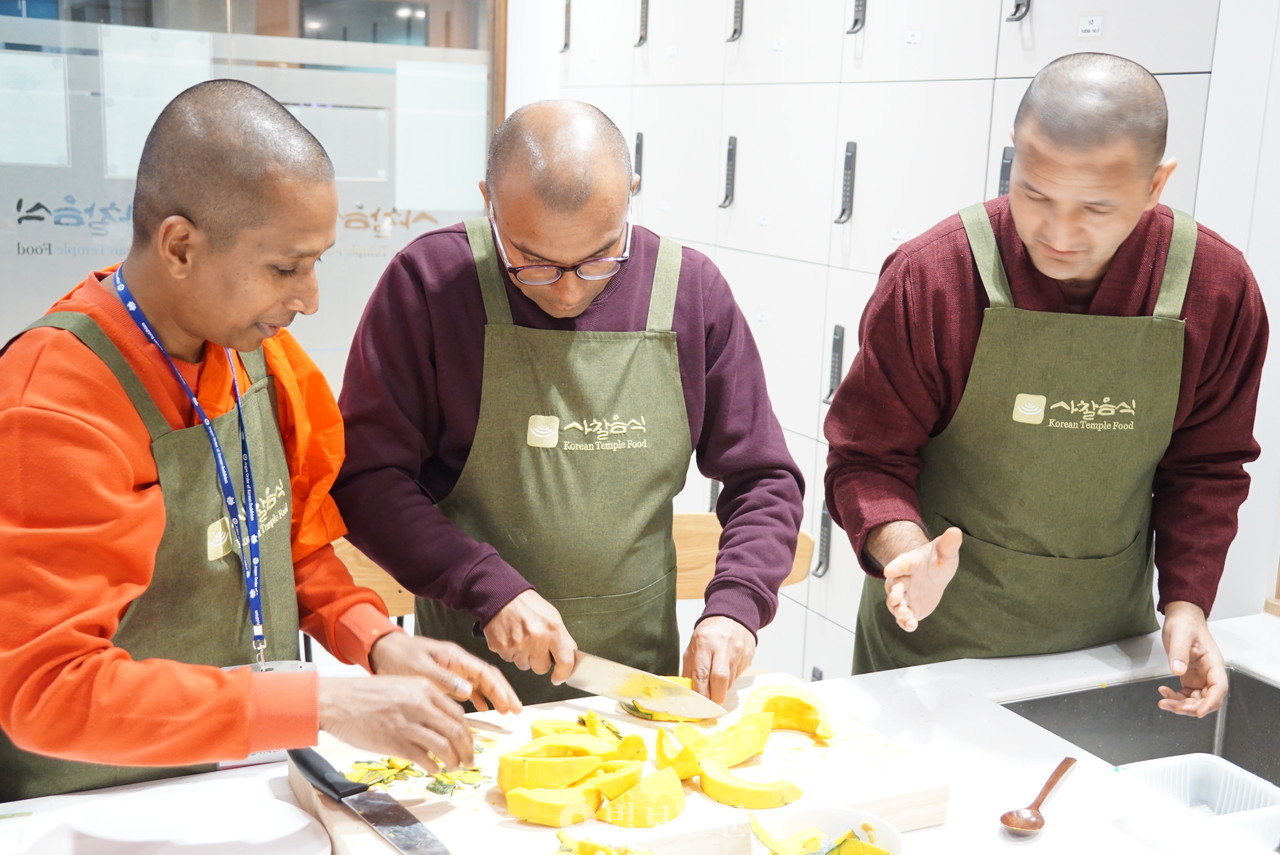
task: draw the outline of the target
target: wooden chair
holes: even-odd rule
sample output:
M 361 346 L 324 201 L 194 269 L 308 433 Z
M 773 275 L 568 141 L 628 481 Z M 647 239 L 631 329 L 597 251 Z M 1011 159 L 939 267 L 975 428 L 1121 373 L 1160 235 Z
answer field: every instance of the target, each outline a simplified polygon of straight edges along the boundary
M 674 515 L 673 539 L 675 543 L 677 562 L 677 599 L 703 599 L 707 585 L 714 574 L 720 536 L 722 529 L 715 513 L 684 513 Z M 814 546 L 812 536 L 801 530 L 798 537 L 796 553 L 791 571 L 781 585 L 786 586 L 803 581 L 808 575 Z
M 334 551 L 347 567 L 355 583 L 371 589 L 382 598 L 391 617 L 395 618 L 398 625 L 404 627 L 404 617 L 414 613 L 414 595 L 403 588 L 396 580 L 343 537 L 333 543 Z M 303 633 L 302 638 L 303 653 L 305 661 L 312 661 L 311 637 Z

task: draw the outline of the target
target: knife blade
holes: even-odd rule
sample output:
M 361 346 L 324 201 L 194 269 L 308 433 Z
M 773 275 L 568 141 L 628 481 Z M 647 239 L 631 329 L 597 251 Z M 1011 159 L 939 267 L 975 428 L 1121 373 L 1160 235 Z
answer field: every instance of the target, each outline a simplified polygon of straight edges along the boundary
M 567 682 L 570 686 L 601 696 L 628 703 L 639 703 L 644 709 L 694 719 L 715 718 L 725 714 L 725 708 L 680 683 L 579 650 L 575 654 L 575 666 Z
M 449 850 L 440 839 L 390 794 L 371 791 L 367 785 L 350 781 L 318 753 L 311 748 L 289 749 L 288 754 L 295 765 L 313 786 L 330 797 L 340 802 L 366 822 L 370 827 L 397 850 L 408 855 L 449 855 Z

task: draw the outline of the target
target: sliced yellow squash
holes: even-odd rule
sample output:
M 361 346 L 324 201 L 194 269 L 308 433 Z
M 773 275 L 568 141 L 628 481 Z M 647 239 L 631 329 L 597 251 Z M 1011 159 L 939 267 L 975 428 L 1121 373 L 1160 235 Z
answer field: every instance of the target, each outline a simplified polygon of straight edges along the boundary
M 598 820 L 625 827 L 650 827 L 675 819 L 684 810 L 685 802 L 683 784 L 672 768 L 665 768 L 644 778 L 636 785 L 609 802 L 598 810 L 595 815 Z
M 704 793 L 716 801 L 730 806 L 754 809 L 764 809 L 783 806 L 799 799 L 803 792 L 792 783 L 782 780 L 765 783 L 754 782 L 732 775 L 723 764 L 709 760 L 701 762 L 700 784 Z

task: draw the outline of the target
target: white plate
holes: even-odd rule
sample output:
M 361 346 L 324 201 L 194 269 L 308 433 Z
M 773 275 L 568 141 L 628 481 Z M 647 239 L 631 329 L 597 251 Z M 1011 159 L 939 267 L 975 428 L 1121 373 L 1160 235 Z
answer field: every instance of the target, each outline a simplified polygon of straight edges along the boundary
M 868 836 L 864 823 L 874 829 L 875 845 L 887 850 L 890 855 L 899 855 L 902 851 L 902 841 L 900 833 L 893 825 L 874 815 L 853 808 L 803 804 L 799 803 L 778 808 L 752 811 L 754 818 L 768 833 L 779 840 L 795 833 L 814 828 L 833 840 L 848 830 L 854 830 L 859 838 L 865 841 Z M 769 850 L 752 831 L 751 843 L 753 855 L 769 855 Z
M 297 807 L 272 797 L 267 789 L 247 780 L 204 782 L 153 788 L 106 798 L 67 812 L 64 823 L 35 841 L 27 852 L 43 855 L 133 855 L 144 850 L 149 855 L 214 855 L 218 853 L 270 853 L 274 855 L 329 855 L 332 844 L 320 823 Z

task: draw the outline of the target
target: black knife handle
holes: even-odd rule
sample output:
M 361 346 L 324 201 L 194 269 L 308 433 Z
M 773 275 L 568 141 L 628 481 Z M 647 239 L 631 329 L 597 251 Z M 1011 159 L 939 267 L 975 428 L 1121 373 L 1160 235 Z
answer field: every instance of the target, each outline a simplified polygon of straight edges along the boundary
M 289 749 L 288 754 L 299 770 L 311 784 L 330 797 L 340 801 L 345 798 L 368 790 L 368 785 L 349 780 L 318 753 L 310 748 Z

